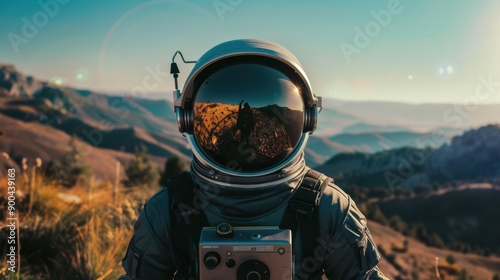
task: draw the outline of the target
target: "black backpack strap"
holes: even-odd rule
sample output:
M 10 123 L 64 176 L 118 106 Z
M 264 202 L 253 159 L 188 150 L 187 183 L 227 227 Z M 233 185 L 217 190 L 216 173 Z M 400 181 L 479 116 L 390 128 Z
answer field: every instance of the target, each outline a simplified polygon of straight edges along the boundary
M 317 239 L 319 235 L 319 220 L 316 209 L 320 202 L 321 197 L 325 188 L 334 180 L 314 170 L 310 169 L 306 174 L 290 200 L 287 208 L 280 224 L 280 228 L 286 228 L 291 229 L 293 243 L 299 229 L 301 234 L 302 254 L 302 262 L 301 267 L 295 267 L 296 276 L 302 279 L 307 279 L 316 277 L 321 274 L 321 264 L 314 260 L 314 250 L 318 245 Z
M 180 260 L 176 279 L 182 279 L 181 276 L 185 279 L 197 279 L 198 271 L 194 270 L 198 267 L 197 258 L 198 246 L 202 228 L 209 225 L 203 209 L 194 206 L 197 197 L 195 185 L 189 172 L 184 172 L 169 179 L 167 183 L 169 202 L 170 225 L 171 235 L 175 239 L 172 243 L 174 251 Z

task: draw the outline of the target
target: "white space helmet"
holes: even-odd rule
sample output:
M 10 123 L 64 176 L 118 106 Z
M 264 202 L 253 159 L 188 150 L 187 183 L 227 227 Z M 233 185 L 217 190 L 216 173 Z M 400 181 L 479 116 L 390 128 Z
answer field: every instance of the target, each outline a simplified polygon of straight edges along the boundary
M 180 132 L 186 136 L 196 159 L 213 173 L 242 177 L 252 177 L 263 176 L 277 172 L 285 167 L 296 158 L 301 156 L 309 135 L 315 130 L 318 112 L 321 108 L 321 99 L 313 94 L 308 79 L 296 57 L 280 45 L 268 41 L 247 39 L 230 41 L 217 45 L 204 54 L 196 63 L 185 83 L 182 94 L 177 95 L 175 107 Z

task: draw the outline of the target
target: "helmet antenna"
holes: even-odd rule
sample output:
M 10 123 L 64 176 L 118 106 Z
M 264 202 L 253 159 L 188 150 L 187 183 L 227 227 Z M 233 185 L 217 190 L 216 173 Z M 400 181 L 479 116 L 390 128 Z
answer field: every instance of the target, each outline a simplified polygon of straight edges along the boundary
M 179 98 L 180 94 L 180 92 L 178 88 L 178 75 L 180 72 L 178 67 L 176 63 L 175 64 L 175 59 L 178 53 L 181 57 L 183 62 L 186 63 L 195 63 L 198 61 L 189 61 L 184 59 L 183 55 L 180 51 L 176 51 L 173 57 L 172 56 L 172 61 L 170 70 L 170 74 L 172 74 L 174 79 L 175 85 L 175 89 L 173 93 L 174 95 L 174 102 Z

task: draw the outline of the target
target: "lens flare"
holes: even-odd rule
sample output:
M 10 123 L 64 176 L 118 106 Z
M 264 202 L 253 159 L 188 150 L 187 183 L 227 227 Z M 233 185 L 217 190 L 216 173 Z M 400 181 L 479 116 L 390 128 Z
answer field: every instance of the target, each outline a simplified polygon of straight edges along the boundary
M 448 65 L 446 69 L 446 70 L 448 74 L 452 74 L 454 70 L 453 66 L 449 65 Z
M 75 75 L 75 80 L 78 81 L 84 81 L 88 79 L 89 74 L 87 69 L 83 68 L 77 71 Z
M 56 86 L 60 86 L 64 84 L 65 83 L 65 79 L 61 77 L 57 76 L 55 76 L 50 79 L 49 80 L 49 84 L 55 85 Z

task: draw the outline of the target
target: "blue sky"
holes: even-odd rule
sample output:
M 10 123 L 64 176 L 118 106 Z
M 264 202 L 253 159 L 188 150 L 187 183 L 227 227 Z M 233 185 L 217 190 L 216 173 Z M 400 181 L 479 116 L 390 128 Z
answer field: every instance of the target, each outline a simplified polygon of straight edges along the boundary
M 317 95 L 349 100 L 382 100 L 420 103 L 463 102 L 475 94 L 482 80 L 500 81 L 500 1 L 494 0 L 412 0 L 334 1 L 278 0 L 152 1 L 43 0 L 39 1 L 4 1 L 0 10 L 0 63 L 14 64 L 21 71 L 41 79 L 58 81 L 71 86 L 112 93 L 129 94 L 152 72 L 158 73 L 144 95 L 161 92 L 170 98 L 174 83 L 167 74 L 171 58 L 176 50 L 181 50 L 187 58 L 195 60 L 211 47 L 224 41 L 240 38 L 258 38 L 271 40 L 283 45 L 295 54 L 303 64 Z M 485 103 L 500 103 L 500 86 L 495 86 L 489 96 L 478 99 Z M 181 80 L 187 76 L 191 65 L 181 65 Z

